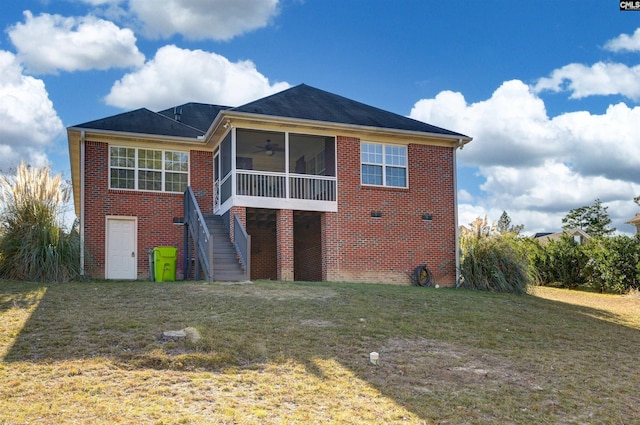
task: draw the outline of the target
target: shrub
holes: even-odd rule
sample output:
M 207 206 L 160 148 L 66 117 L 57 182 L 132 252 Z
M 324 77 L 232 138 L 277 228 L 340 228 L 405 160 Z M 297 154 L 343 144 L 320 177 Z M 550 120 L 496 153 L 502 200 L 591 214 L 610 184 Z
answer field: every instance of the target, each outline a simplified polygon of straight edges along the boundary
M 640 235 L 633 238 L 626 236 L 607 237 L 596 238 L 591 241 L 588 247 L 589 260 L 586 272 L 589 279 L 589 284 L 602 292 L 625 293 L 632 289 L 640 289 Z
M 460 266 L 463 279 L 461 286 L 466 288 L 499 292 L 506 292 L 520 294 L 526 293 L 530 280 L 528 273 L 528 263 L 526 257 L 515 248 L 515 239 L 508 236 L 495 236 L 481 237 L 469 236 L 461 238 L 461 262 Z
M 0 215 L 2 230 L 0 237 L 0 276 L 11 279 L 38 281 L 68 281 L 79 276 L 79 258 L 80 246 L 78 233 L 74 229 L 65 233 L 59 218 L 64 204 L 69 199 L 70 193 L 69 189 L 64 183 L 60 175 L 52 177 L 48 168 L 31 168 L 23 163 L 17 168 L 16 177 L 0 177 L 0 201 L 3 207 Z
M 532 273 L 536 276 L 537 283 L 544 286 L 549 285 L 555 285 L 566 288 L 575 288 L 585 283 L 585 277 L 584 272 L 588 259 L 583 246 L 575 242 L 571 236 L 567 235 L 563 235 L 560 240 L 550 240 L 544 245 L 540 245 L 535 249 L 529 251 L 529 258 L 531 267 L 535 269 Z

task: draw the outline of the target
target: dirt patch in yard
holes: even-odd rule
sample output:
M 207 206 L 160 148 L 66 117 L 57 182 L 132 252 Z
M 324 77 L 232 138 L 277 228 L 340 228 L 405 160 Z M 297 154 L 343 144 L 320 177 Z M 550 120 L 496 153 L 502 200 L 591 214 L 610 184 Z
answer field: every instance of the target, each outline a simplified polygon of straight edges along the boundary
M 485 391 L 508 386 L 527 391 L 535 391 L 542 390 L 535 376 L 524 370 L 520 370 L 514 363 L 503 357 L 488 354 L 466 347 L 422 338 L 418 339 L 409 339 L 393 338 L 385 345 L 379 349 L 379 365 L 370 367 L 368 371 L 370 380 L 379 385 L 401 385 L 420 393 L 428 393 L 445 391 L 455 391 L 477 387 Z

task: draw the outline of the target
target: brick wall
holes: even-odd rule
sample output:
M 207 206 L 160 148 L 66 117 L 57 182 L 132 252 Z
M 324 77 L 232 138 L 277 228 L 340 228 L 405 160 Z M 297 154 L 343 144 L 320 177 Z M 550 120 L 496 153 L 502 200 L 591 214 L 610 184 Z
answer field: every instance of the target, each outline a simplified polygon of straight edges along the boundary
M 213 187 L 214 183 L 213 168 L 213 156 L 212 152 L 200 151 L 191 150 L 190 153 L 190 180 L 189 185 L 192 187 L 202 213 L 206 215 L 213 214 Z
M 229 212 L 229 236 L 231 243 L 235 242 L 235 227 L 234 225 L 235 221 L 234 216 L 238 216 L 240 222 L 246 231 L 247 227 L 246 207 L 232 206 Z
M 294 276 L 294 237 L 293 232 L 294 228 L 293 215 L 293 211 L 288 209 L 280 209 L 276 211 L 276 229 L 277 251 L 277 262 L 278 280 L 293 280 Z
M 455 281 L 455 216 L 452 148 L 411 144 L 408 148 L 409 166 L 409 189 L 396 189 L 360 186 L 360 139 L 338 136 L 337 141 L 338 213 L 321 213 L 319 219 L 311 227 L 321 235 L 313 243 L 305 235 L 306 227 L 299 227 L 293 234 L 294 214 L 291 210 L 279 211 L 274 224 L 255 226 L 247 222 L 248 231 L 252 236 L 252 275 L 263 278 L 369 282 L 408 283 L 410 274 L 416 266 L 427 263 L 439 285 L 453 285 Z M 149 277 L 148 251 L 158 245 L 178 246 L 178 276 L 182 276 L 183 259 L 183 227 L 174 225 L 173 218 L 183 216 L 182 194 L 108 190 L 108 144 L 88 141 L 86 145 L 85 178 L 85 239 L 89 253 L 87 271 L 90 277 L 103 278 L 105 271 L 105 216 L 138 216 L 138 277 Z M 190 183 L 204 214 L 211 214 L 213 206 L 213 156 L 212 152 L 190 151 Z M 318 250 L 308 254 L 321 256 L 316 263 L 305 263 L 299 252 L 293 253 L 294 235 L 297 250 Z M 422 220 L 422 215 L 428 213 L 433 217 L 431 221 Z M 381 213 L 382 217 L 371 217 L 372 212 Z M 298 264 L 298 271 L 294 270 L 294 264 Z
M 105 234 L 106 216 L 135 216 L 138 220 L 138 233 L 137 237 L 138 257 L 137 269 L 139 278 L 146 280 L 149 276 L 148 251 L 157 246 L 178 246 L 177 274 L 180 278 L 183 273 L 183 227 L 173 224 L 173 217 L 184 217 L 183 195 L 155 192 L 138 192 L 123 190 L 108 190 L 108 143 L 86 141 L 85 177 L 85 241 L 88 253 L 86 268 L 89 277 L 98 278 L 105 278 Z M 209 208 L 207 214 L 211 212 L 213 195 L 212 168 L 213 155 L 209 152 L 192 151 L 190 157 L 190 179 L 201 208 Z
M 365 282 L 408 283 L 410 274 L 416 266 L 426 263 L 432 272 L 437 283 L 444 285 L 453 285 L 455 281 L 455 218 L 453 166 L 453 148 L 411 144 L 408 148 L 409 168 L 409 189 L 402 189 L 361 186 L 360 181 L 360 139 L 339 136 L 337 140 L 338 152 L 338 211 L 335 218 L 329 213 L 325 213 L 322 220 L 323 234 L 324 266 L 323 279 Z M 432 217 L 432 221 L 426 221 L 421 217 L 428 212 Z M 381 217 L 371 217 L 372 212 L 381 213 Z
M 329 212 L 322 213 L 320 225 L 321 229 L 321 245 L 322 257 L 321 261 L 322 273 L 322 281 L 338 281 L 342 280 L 339 271 L 340 245 L 338 227 L 338 213 Z

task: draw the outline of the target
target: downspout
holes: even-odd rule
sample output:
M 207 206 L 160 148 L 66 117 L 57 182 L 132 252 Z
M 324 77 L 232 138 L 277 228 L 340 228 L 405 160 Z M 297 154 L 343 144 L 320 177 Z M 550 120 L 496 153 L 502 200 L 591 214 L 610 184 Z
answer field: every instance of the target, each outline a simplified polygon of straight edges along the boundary
M 80 248 L 80 275 L 83 279 L 85 276 L 85 198 L 85 131 L 81 129 L 80 144 L 80 209 L 79 226 Z
M 458 143 L 454 149 L 453 154 L 453 177 L 454 199 L 454 215 L 455 237 L 455 256 L 456 278 L 455 286 L 458 287 L 460 284 L 460 257 L 459 236 L 458 213 L 457 179 L 457 152 L 458 148 L 462 149 L 464 145 L 462 139 L 458 139 Z

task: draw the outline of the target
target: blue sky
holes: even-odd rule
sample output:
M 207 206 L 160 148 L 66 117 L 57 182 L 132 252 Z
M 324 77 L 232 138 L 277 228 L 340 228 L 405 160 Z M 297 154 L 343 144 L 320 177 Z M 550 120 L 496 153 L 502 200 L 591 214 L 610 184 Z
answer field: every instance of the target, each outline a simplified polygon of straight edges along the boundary
M 34 165 L 49 164 L 55 172 L 70 175 L 65 127 L 141 107 L 157 110 L 191 101 L 235 106 L 302 83 L 475 137 L 458 155 L 459 216 L 462 225 L 484 215 L 495 221 L 506 210 L 515 224 L 524 224 L 526 233 L 559 229 L 568 210 L 602 200 L 619 232 L 632 233 L 632 226 L 625 224 L 640 208 L 632 201 L 640 192 L 640 12 L 620 11 L 616 0 L 456 1 L 394 0 L 7 0 L 0 7 L 0 170 L 7 170 L 24 160 Z

